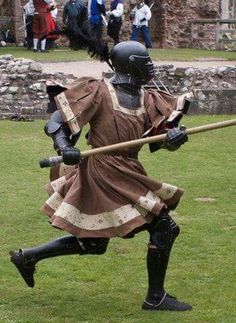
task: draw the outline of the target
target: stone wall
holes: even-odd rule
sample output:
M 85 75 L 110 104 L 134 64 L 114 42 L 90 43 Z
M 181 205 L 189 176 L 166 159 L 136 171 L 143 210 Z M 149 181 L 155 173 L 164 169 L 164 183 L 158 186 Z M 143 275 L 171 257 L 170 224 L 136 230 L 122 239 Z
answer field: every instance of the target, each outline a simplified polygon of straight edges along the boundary
M 9 17 L 13 15 L 13 5 L 11 0 L 0 0 L 0 17 Z
M 55 80 L 63 85 L 64 85 L 76 78 L 71 75 L 65 75 L 61 73 L 57 73 L 56 76 L 42 73 L 42 68 L 41 64 L 35 62 L 35 61 L 27 59 L 17 59 L 10 55 L 0 56 L 0 119 L 9 118 L 15 114 L 22 115 L 33 118 L 45 118 L 46 114 L 48 98 L 46 91 L 46 86 L 48 82 Z
M 191 44 L 191 20 L 198 19 L 212 19 L 221 18 L 221 1 L 209 0 L 210 1 L 200 0 L 166 0 L 164 5 L 165 11 L 165 27 L 163 27 L 166 32 L 166 43 L 167 47 L 192 47 L 190 46 L 196 47 L 196 45 L 201 48 L 214 48 L 215 40 L 215 25 L 208 25 L 200 31 L 204 38 L 203 44 Z
M 0 56 L 0 119 L 10 118 L 15 114 L 23 115 L 32 118 L 47 118 L 46 112 L 48 101 L 46 90 L 46 86 L 48 82 L 58 82 L 65 86 L 76 78 L 72 75 L 65 75 L 61 73 L 46 74 L 42 73 L 42 66 L 34 61 L 26 59 L 17 59 L 10 55 Z M 192 68 L 182 69 L 171 66 L 158 66 L 156 74 L 156 84 L 162 87 L 160 80 L 168 88 L 171 93 L 178 95 L 190 91 L 194 91 L 195 96 L 195 100 L 190 109 L 190 113 L 195 114 L 203 113 L 218 114 L 236 114 L 236 66 L 201 69 Z M 151 82 L 149 86 L 155 86 Z
M 189 114 L 236 114 L 236 66 L 223 66 L 216 68 L 205 68 L 203 69 L 190 67 L 186 68 L 175 68 L 171 66 L 162 66 L 157 74 L 158 80 L 159 78 L 172 94 L 177 95 L 191 91 L 194 93 L 194 100 L 189 110 Z

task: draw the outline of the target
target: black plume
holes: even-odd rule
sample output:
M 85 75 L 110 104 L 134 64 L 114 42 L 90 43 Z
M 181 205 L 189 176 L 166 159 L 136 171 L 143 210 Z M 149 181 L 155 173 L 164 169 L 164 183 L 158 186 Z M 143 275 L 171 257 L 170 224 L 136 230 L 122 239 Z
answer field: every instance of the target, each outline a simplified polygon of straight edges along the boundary
M 58 28 L 52 31 L 40 39 L 46 38 L 50 35 L 65 35 L 69 39 L 70 43 L 70 48 L 74 50 L 78 50 L 82 48 L 86 48 L 88 53 L 90 57 L 98 59 L 105 62 L 113 69 L 113 67 L 110 61 L 110 54 L 108 45 L 106 41 L 101 38 L 97 38 L 95 33 L 92 31 L 88 20 L 84 20 L 75 30 L 71 30 L 66 27 L 59 29 Z

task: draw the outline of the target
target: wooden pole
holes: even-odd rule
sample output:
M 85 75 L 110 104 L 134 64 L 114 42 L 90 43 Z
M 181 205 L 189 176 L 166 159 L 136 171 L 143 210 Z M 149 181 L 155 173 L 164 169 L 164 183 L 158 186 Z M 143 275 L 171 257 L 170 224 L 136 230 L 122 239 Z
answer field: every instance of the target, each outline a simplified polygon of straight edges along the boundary
M 86 157 L 99 154 L 104 154 L 115 151 L 123 150 L 132 147 L 142 145 L 147 143 L 160 142 L 166 138 L 166 134 L 160 134 L 162 135 L 153 136 L 124 142 L 106 146 L 96 148 L 81 152 L 81 157 Z M 186 129 L 186 134 L 190 135 L 199 133 L 227 127 L 236 125 L 236 118 L 231 120 L 223 121 L 215 123 L 205 125 L 192 128 Z M 45 167 L 49 167 L 60 163 L 63 161 L 61 156 L 57 156 L 55 157 L 50 157 L 46 159 L 40 161 L 40 166 L 41 168 Z
M 121 150 L 132 147 L 142 145 L 147 143 L 160 142 L 164 140 L 166 136 L 166 134 L 163 134 L 155 136 L 149 137 L 124 142 L 106 146 L 92 149 L 85 151 L 81 152 L 81 156 L 83 157 L 87 157 L 93 155 L 100 154 L 104 154 L 109 152 Z M 195 134 L 197 133 L 204 132 L 217 129 L 231 126 L 236 125 L 236 119 L 232 119 L 234 120 L 229 120 L 206 125 L 200 126 L 193 128 L 186 129 L 186 133 L 189 135 Z

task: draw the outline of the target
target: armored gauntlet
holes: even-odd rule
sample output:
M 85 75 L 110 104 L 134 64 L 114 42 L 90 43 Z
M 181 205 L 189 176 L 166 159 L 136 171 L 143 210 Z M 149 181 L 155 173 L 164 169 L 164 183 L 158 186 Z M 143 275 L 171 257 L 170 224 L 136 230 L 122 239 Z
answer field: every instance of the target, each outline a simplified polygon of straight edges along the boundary
M 65 147 L 61 152 L 63 160 L 63 162 L 67 165 L 75 165 L 79 163 L 81 159 L 81 157 L 80 150 L 74 147 Z
M 166 139 L 165 140 L 162 147 L 170 151 L 174 151 L 180 148 L 180 146 L 184 144 L 187 140 L 188 142 L 188 137 L 186 131 L 185 132 L 185 127 L 181 126 L 180 128 L 173 128 L 167 131 Z
M 55 150 L 57 151 L 59 155 L 62 155 L 63 161 L 65 164 L 70 165 L 74 165 L 79 163 L 81 158 L 79 149 L 72 147 L 75 143 L 79 136 L 79 134 L 73 138 L 69 129 L 65 123 L 63 121 L 60 111 L 57 111 L 52 114 L 51 118 L 48 122 L 45 127 L 45 133 L 53 139 L 54 145 Z

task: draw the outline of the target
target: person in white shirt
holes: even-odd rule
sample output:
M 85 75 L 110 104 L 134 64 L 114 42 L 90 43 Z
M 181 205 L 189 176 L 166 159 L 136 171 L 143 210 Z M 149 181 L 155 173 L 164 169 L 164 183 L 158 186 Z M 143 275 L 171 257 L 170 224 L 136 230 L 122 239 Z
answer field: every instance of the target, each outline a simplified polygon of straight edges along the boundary
M 148 23 L 151 18 L 151 11 L 149 7 L 145 4 L 143 0 L 137 0 L 136 2 L 137 4 L 131 12 L 130 16 L 133 22 L 132 23 L 132 29 L 131 38 L 129 39 L 137 41 L 141 33 L 142 34 L 145 44 L 146 48 L 152 48 L 152 44 L 150 34 Z
M 112 0 L 111 3 L 110 11 L 106 12 L 106 14 L 109 18 L 107 29 L 107 33 L 114 41 L 114 46 L 119 43 L 119 35 L 122 24 L 122 17 L 124 10 L 123 0 Z
M 29 0 L 25 5 L 23 8 L 24 12 L 24 22 L 26 37 L 26 45 L 28 50 L 31 50 L 33 47 L 33 16 L 35 8 L 34 7 L 33 0 Z

